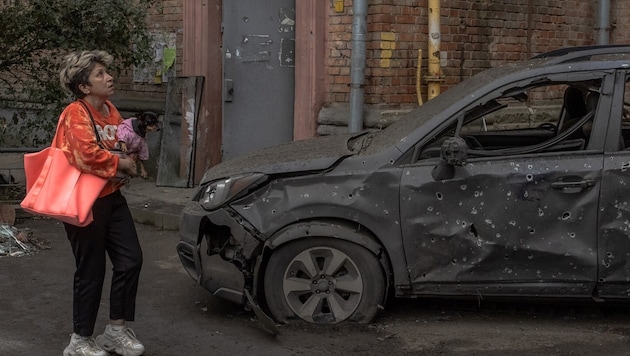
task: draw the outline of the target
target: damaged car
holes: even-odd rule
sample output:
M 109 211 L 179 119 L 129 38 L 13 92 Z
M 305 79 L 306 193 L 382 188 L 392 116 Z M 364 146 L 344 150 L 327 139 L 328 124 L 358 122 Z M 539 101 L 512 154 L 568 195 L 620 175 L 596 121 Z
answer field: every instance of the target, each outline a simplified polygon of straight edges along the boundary
M 630 46 L 594 46 L 556 50 L 519 63 L 510 63 L 485 71 L 448 90 L 403 117 L 383 130 L 322 137 L 266 148 L 222 163 L 206 171 L 197 193 L 182 212 L 177 250 L 184 268 L 197 283 L 216 296 L 257 310 L 281 323 L 301 320 L 313 323 L 368 322 L 393 298 L 441 297 L 502 298 L 560 298 L 604 302 L 630 299 L 630 102 Z

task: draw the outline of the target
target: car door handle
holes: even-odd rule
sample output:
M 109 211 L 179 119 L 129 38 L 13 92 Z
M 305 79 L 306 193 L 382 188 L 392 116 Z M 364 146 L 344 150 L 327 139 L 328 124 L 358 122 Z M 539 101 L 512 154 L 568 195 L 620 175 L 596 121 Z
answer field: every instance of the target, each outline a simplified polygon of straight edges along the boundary
M 568 193 L 578 192 L 586 188 L 590 187 L 594 185 L 594 179 L 586 179 L 578 181 L 557 181 L 552 183 L 551 186 L 554 189 L 561 190 Z

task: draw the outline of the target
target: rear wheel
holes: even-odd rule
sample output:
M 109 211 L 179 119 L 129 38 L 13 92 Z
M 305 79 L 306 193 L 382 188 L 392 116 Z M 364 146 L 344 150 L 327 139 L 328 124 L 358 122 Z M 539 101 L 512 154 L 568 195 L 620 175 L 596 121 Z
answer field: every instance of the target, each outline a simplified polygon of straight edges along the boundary
M 369 322 L 375 315 L 385 295 L 385 278 L 378 259 L 368 250 L 356 244 L 341 240 L 330 238 L 319 237 L 298 240 L 281 247 L 273 253 L 265 270 L 264 283 L 266 301 L 271 313 L 277 321 L 286 322 L 295 317 L 309 322 L 324 324 L 333 324 L 347 320 L 357 322 Z

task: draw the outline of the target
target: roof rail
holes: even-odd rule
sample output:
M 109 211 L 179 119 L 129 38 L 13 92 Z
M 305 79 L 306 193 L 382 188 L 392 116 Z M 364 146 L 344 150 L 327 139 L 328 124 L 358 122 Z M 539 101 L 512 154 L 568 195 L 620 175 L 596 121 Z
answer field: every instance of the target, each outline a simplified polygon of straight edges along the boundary
M 590 57 L 595 55 L 616 54 L 630 54 L 630 45 L 595 45 L 593 46 L 581 46 L 561 48 L 540 54 L 533 57 L 530 59 L 543 59 L 548 58 L 549 60 L 546 64 L 553 64 L 564 63 Z

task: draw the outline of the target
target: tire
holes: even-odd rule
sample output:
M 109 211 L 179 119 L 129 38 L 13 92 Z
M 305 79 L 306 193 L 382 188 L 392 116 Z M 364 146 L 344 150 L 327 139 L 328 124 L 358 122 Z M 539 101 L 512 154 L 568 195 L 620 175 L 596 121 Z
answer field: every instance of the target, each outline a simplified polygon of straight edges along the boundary
M 281 247 L 273 253 L 268 262 L 264 277 L 264 291 L 268 308 L 274 318 L 278 321 L 287 323 L 292 319 L 298 318 L 308 322 L 320 324 L 335 324 L 346 320 L 361 323 L 367 323 L 371 321 L 384 301 L 386 284 L 384 274 L 378 259 L 368 250 L 359 245 L 342 240 L 321 237 L 299 239 Z

